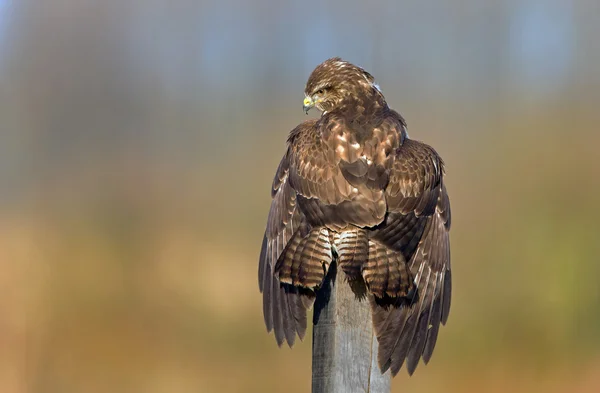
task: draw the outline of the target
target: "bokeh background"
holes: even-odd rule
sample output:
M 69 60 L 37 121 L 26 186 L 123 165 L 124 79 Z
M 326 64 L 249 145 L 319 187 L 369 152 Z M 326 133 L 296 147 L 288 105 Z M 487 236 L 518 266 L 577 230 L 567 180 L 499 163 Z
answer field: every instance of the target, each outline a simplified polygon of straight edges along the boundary
M 342 56 L 374 73 L 391 106 L 406 116 L 411 137 L 431 143 L 446 160 L 453 212 L 452 245 L 454 296 L 449 324 L 441 330 L 433 360 L 409 378 L 403 370 L 393 382 L 393 392 L 600 392 L 600 151 L 600 4 L 597 0 L 417 1 L 166 1 L 0 0 L 0 392 L 309 392 L 311 335 L 293 349 L 279 349 L 264 328 L 256 275 L 258 254 L 269 205 L 271 180 L 284 149 L 287 133 L 306 116 L 301 111 L 304 84 L 312 68 L 328 57 Z

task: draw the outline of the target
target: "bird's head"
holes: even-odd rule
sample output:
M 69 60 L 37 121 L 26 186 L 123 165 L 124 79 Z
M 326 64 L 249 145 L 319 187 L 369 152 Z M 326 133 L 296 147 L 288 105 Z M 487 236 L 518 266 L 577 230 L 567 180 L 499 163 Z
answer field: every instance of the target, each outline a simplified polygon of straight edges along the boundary
M 311 74 L 308 80 L 304 91 L 305 95 L 303 104 L 303 108 L 306 113 L 312 108 L 315 107 L 323 112 L 329 112 L 345 104 L 350 104 L 358 99 L 368 98 L 378 95 L 383 101 L 383 97 L 379 88 L 374 82 L 374 77 L 362 68 L 343 60 L 339 57 L 335 57 L 327 60 L 317 66 Z

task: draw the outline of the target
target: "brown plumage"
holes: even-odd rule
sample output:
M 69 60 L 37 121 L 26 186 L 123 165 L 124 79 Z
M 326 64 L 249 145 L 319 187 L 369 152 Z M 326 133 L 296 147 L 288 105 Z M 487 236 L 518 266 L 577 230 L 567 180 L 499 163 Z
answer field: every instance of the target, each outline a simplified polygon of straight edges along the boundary
M 315 68 L 306 85 L 304 107 L 307 112 L 313 105 L 323 112 L 321 118 L 303 122 L 290 133 L 287 150 L 277 170 L 272 189 L 272 201 L 259 262 L 259 286 L 263 296 L 264 317 L 268 331 L 273 330 L 279 346 L 285 341 L 292 346 L 297 335 L 303 339 L 307 325 L 307 314 L 331 263 L 337 263 L 352 280 L 365 280 L 372 311 L 374 329 L 379 343 L 378 363 L 383 373 L 389 368 L 394 376 L 405 362 L 409 373 L 413 373 L 421 357 L 426 364 L 432 356 L 440 324 L 446 324 L 450 307 L 451 285 L 449 238 L 450 206 L 444 182 L 444 163 L 432 147 L 408 138 L 405 120 L 389 107 L 371 75 L 362 69 L 338 58 L 331 58 Z

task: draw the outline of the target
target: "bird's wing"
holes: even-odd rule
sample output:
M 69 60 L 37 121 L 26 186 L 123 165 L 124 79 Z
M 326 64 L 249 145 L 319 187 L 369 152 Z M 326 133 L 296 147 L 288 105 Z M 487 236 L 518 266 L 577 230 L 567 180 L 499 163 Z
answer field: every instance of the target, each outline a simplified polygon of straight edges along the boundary
M 289 153 L 285 154 L 277 170 L 272 187 L 272 201 L 269 213 L 260 256 L 258 274 L 259 288 L 263 295 L 263 311 L 265 323 L 268 331 L 274 330 L 277 343 L 281 346 L 285 339 L 291 348 L 294 342 L 296 334 L 302 339 L 306 331 L 307 323 L 307 310 L 311 307 L 315 296 L 309 291 L 286 284 L 281 283 L 274 273 L 276 263 L 288 243 L 303 221 L 304 217 L 297 207 L 296 193 L 289 183 Z
M 385 221 L 373 234 L 372 239 L 402 253 L 407 261 L 415 283 L 415 293 L 408 298 L 371 297 L 374 327 L 379 343 L 378 361 L 383 372 L 389 368 L 395 376 L 406 359 L 409 373 L 413 373 L 421 357 L 427 364 L 434 349 L 440 323 L 445 324 L 450 309 L 451 284 L 449 234 L 450 222 L 450 203 L 443 181 L 444 172 L 443 161 L 432 148 L 422 143 L 407 139 L 398 151 L 396 160 L 390 171 L 386 195 L 388 214 Z

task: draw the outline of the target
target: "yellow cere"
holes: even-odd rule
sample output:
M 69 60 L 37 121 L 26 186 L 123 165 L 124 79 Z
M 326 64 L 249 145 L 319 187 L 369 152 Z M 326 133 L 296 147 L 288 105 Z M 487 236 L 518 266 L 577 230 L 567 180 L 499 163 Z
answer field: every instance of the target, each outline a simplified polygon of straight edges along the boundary
M 303 102 L 304 107 L 305 106 L 308 106 L 312 104 L 312 101 L 310 97 L 306 97 Z

